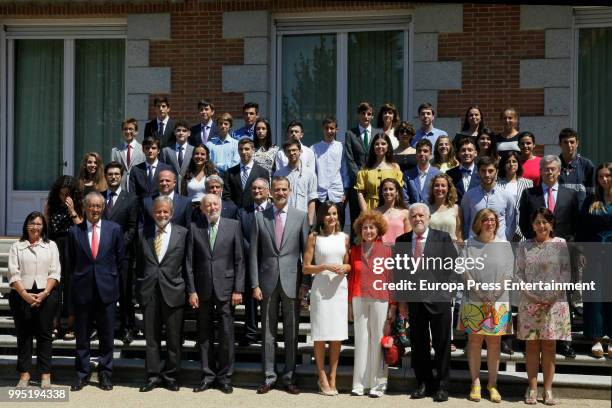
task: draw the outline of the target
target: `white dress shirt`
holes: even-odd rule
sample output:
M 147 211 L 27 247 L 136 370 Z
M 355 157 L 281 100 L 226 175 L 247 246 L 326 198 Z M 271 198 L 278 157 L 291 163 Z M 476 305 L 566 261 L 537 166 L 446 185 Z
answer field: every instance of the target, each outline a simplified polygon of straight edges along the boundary
M 92 225 L 94 225 L 88 221 L 90 220 L 87 220 L 87 229 L 88 239 L 90 247 L 91 249 L 92 240 L 92 236 L 93 230 Z M 101 228 L 102 220 L 101 219 L 95 224 L 96 226 L 96 232 L 98 239 L 98 246 L 100 243 L 101 232 Z
M 543 190 L 544 196 L 544 202 L 547 209 L 548 207 L 548 197 L 549 187 L 552 187 L 553 198 L 554 200 L 555 206 L 556 208 L 557 202 L 557 198 L 559 185 L 557 181 L 554 186 L 549 186 L 545 183 L 542 180 L 541 186 Z
M 314 173 L 316 172 L 316 164 L 315 155 L 312 149 L 302 143 L 301 148 L 300 160 L 302 163 L 302 165 L 309 169 Z M 288 162 L 288 159 L 284 152 L 282 148 L 278 150 L 275 160 L 277 170 L 287 166 Z
M 172 227 L 171 228 L 171 223 L 169 223 L 165 226 L 163 234 L 162 235 L 162 243 L 160 251 L 160 255 L 158 256 L 158 260 L 160 263 L 163 259 L 167 251 Z M 157 237 L 157 234 L 160 228 L 156 226 L 155 231 L 155 237 Z
M 317 189 L 319 201 L 324 201 L 328 199 L 333 202 L 339 203 L 344 194 L 344 190 L 349 188 L 348 170 L 344 159 L 343 161 L 343 144 L 335 140 L 330 143 L 323 140 L 311 146 L 316 158 Z

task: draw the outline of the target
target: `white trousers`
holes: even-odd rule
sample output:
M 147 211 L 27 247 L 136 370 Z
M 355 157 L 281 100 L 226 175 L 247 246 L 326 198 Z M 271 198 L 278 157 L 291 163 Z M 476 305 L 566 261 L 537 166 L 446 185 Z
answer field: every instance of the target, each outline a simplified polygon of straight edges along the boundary
M 354 326 L 354 340 L 355 346 L 354 359 L 353 382 L 352 388 L 360 390 L 369 389 L 379 386 L 387 386 L 388 367 L 384 363 L 381 341 L 388 310 L 388 302 L 379 300 L 356 297 L 352 299 Z

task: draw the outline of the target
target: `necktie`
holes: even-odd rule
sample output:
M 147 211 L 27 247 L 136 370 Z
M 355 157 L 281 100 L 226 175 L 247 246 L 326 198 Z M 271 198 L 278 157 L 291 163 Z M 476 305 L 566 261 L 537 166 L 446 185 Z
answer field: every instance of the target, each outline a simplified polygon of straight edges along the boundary
M 417 235 L 417 240 L 415 246 L 414 254 L 414 258 L 418 259 L 422 257 L 423 255 L 423 236 L 421 235 Z
M 367 150 L 368 148 L 369 150 L 369 142 L 368 131 L 366 128 L 364 131 L 364 144 Z
M 210 129 L 210 126 L 206 125 L 202 127 L 203 131 L 202 132 L 202 143 L 204 144 L 208 141 Z
M 461 167 L 460 166 L 460 170 L 463 175 L 468 174 L 466 175 L 471 175 L 471 170 L 467 168 Z
M 244 191 L 244 187 L 245 188 L 247 180 L 249 176 L 248 174 L 248 170 L 247 166 L 242 166 L 241 177 L 241 184 Z
M 282 213 L 281 209 L 276 212 L 275 219 L 275 238 L 278 250 L 279 249 L 281 248 L 284 229 L 284 226 L 281 214 L 283 214 Z
M 132 147 L 129 143 L 127 146 L 127 155 L 126 159 L 127 167 L 129 168 L 131 164 L 131 151 Z
M 154 245 L 155 252 L 158 258 L 158 261 L 161 256 L 162 242 L 162 236 L 164 232 L 163 228 L 158 228 L 155 238 Z
M 150 165 L 149 168 L 149 182 L 152 183 L 153 183 L 154 180 L 155 166 Z
M 212 249 L 213 249 L 215 244 L 217 232 L 217 225 L 216 223 L 212 223 L 210 224 L 209 233 L 209 240 L 211 248 Z
M 99 240 L 97 230 L 96 232 L 97 226 L 96 224 L 92 224 L 92 231 L 91 248 L 93 259 L 95 260 L 97 256 L 99 244 Z
M 553 193 L 553 189 L 554 188 L 550 187 L 548 189 L 548 209 L 553 213 L 554 213 L 555 207 L 555 201 Z
M 179 167 L 182 167 L 183 162 L 184 158 L 183 150 L 183 146 L 179 146 L 178 149 L 178 161 Z
M 114 201 L 113 198 L 116 194 L 115 192 L 111 191 L 108 195 L 108 199 L 106 207 L 107 214 L 111 214 L 110 213 L 112 210 L 114 204 L 113 201 Z
M 164 130 L 164 123 L 165 122 L 162 121 L 158 122 L 158 136 L 161 137 L 163 136 Z

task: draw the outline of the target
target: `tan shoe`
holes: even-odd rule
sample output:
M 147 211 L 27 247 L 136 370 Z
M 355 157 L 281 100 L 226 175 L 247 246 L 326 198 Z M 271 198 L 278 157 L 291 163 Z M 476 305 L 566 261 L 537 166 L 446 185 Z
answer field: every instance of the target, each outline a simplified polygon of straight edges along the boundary
M 604 350 L 602 345 L 601 342 L 598 342 L 594 343 L 591 349 L 591 355 L 596 358 L 602 358 L 604 355 Z

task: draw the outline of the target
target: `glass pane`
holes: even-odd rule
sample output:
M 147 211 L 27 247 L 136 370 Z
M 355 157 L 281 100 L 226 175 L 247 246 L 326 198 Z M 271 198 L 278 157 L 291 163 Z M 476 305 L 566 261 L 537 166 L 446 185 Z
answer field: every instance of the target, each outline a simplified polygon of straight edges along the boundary
M 63 40 L 15 40 L 14 53 L 15 57 L 14 110 L 13 190 L 47 191 L 54 181 L 63 171 L 62 131 L 63 127 Z
M 281 129 L 274 130 L 284 141 L 286 125 L 293 120 L 300 120 L 304 126 L 304 143 L 309 146 L 321 138 L 321 122 L 326 116 L 335 115 L 336 109 L 336 36 L 332 34 L 316 34 L 314 35 L 304 35 L 284 36 L 282 48 L 282 125 Z
M 112 147 L 119 142 L 121 135 L 120 125 L 124 117 L 124 87 L 125 41 L 121 39 L 90 39 L 86 40 L 76 40 L 75 45 L 75 160 L 75 176 L 85 152 L 94 151 L 100 153 L 104 161 L 108 160 Z
M 369 101 L 376 109 L 384 103 L 389 102 L 393 103 L 399 112 L 403 112 L 403 93 L 407 84 L 403 84 L 404 62 L 404 31 L 372 31 L 364 32 L 349 33 L 348 38 L 348 98 L 347 127 L 352 128 L 357 122 L 357 114 L 356 109 L 361 101 Z M 374 120 L 373 126 L 377 125 Z
M 581 136 L 581 152 L 596 164 L 609 161 L 612 156 L 612 145 L 609 140 L 609 132 L 612 127 L 612 80 L 612 35 L 612 28 L 594 28 L 592 29 L 581 29 L 579 35 L 578 88 L 578 131 Z

